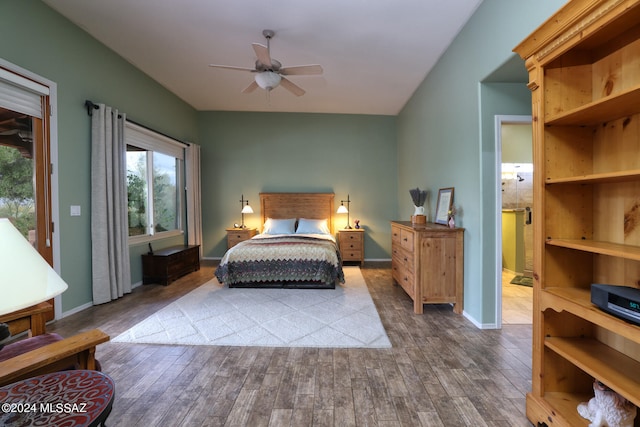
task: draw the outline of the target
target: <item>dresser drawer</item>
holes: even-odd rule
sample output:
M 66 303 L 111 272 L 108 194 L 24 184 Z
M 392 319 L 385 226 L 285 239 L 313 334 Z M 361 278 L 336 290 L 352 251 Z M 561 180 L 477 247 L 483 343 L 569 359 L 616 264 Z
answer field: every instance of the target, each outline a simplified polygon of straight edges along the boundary
M 413 299 L 415 298 L 415 286 L 414 275 L 406 270 L 401 269 L 396 280 L 410 297 Z
M 241 242 L 249 239 L 253 237 L 257 234 L 257 229 L 248 228 L 240 229 L 231 228 L 226 230 L 227 232 L 227 248 L 229 249 Z
M 339 232 L 340 247 L 361 247 L 363 240 L 363 233 L 359 232 Z
M 401 231 L 400 227 L 392 225 L 391 229 L 392 237 L 392 246 L 396 245 L 394 244 L 400 245 L 401 239 Z
M 414 264 L 413 255 L 411 252 L 401 249 L 403 248 L 394 249 L 392 256 L 392 262 L 394 261 L 400 266 L 404 269 L 411 273 L 415 272 L 414 271 Z
M 401 247 L 407 250 L 412 251 L 413 251 L 414 247 L 414 238 L 415 234 L 411 231 L 403 229 L 401 229 L 400 232 L 400 241 Z
M 246 234 L 235 233 L 231 233 L 227 235 L 228 247 L 230 248 L 234 246 L 242 241 L 247 240 Z
M 344 261 L 361 261 L 362 257 L 362 251 L 360 250 L 348 250 L 344 251 L 341 251 L 342 259 Z

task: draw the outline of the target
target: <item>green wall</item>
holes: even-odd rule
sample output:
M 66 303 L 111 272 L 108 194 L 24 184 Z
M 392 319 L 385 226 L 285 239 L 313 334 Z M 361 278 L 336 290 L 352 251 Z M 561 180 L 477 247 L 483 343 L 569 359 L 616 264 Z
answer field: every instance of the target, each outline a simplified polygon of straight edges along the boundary
M 58 101 L 58 166 L 59 223 L 55 227 L 60 236 L 60 255 L 61 275 L 70 287 L 62 296 L 62 310 L 69 311 L 91 302 L 90 177 L 90 119 L 84 107 L 85 99 L 107 104 L 124 112 L 131 119 L 183 140 L 197 141 L 197 116 L 195 110 L 76 26 L 37 0 L 5 1 L 0 2 L 0 58 L 57 83 Z M 140 248 L 132 248 L 133 281 L 139 280 Z M 81 205 L 82 216 L 72 218 L 69 214 L 69 205 Z
M 493 120 L 495 114 L 530 114 L 530 96 L 523 104 L 521 96 L 503 93 L 486 103 L 482 96 L 482 81 L 514 56 L 511 49 L 565 3 L 559 0 L 540 1 L 484 0 L 481 5 L 428 75 L 398 116 L 398 214 L 408 218 L 413 208 L 405 195 L 409 188 L 418 186 L 431 190 L 430 216 L 435 208 L 435 196 L 440 187 L 455 187 L 455 204 L 460 209 L 457 224 L 465 228 L 465 314 L 480 326 L 491 327 L 496 321 L 495 316 L 496 280 L 494 271 L 497 260 L 495 254 L 495 158 Z M 528 111 L 515 111 L 527 104 Z M 509 107 L 518 103 L 518 109 Z
M 367 259 L 390 259 L 390 220 L 396 217 L 395 205 L 397 182 L 395 117 L 384 116 L 317 114 L 220 112 L 201 112 L 198 117 L 201 146 L 202 174 L 203 253 L 205 257 L 222 257 L 226 248 L 226 228 L 241 220 L 239 201 L 242 193 L 254 208 L 254 215 L 245 215 L 245 224 L 254 227 L 260 227 L 259 192 L 335 192 L 336 205 L 349 194 L 351 200 L 350 219 L 358 218 L 367 232 L 365 236 L 365 255 Z M 337 215 L 337 227 L 343 227 L 347 219 Z
M 535 1 L 485 0 L 397 117 L 377 116 L 264 113 L 198 112 L 64 18 L 37 0 L 1 1 L 0 6 L 0 58 L 58 83 L 59 192 L 61 249 L 60 258 L 62 275 L 71 287 L 63 296 L 64 312 L 85 305 L 91 301 L 90 232 L 90 122 L 83 105 L 85 99 L 105 103 L 124 111 L 131 119 L 175 137 L 202 144 L 204 256 L 220 257 L 224 250 L 224 228 L 239 220 L 238 199 L 242 193 L 256 206 L 260 191 L 334 191 L 338 200 L 351 194 L 353 218 L 359 218 L 367 229 L 366 258 L 390 258 L 389 219 L 408 219 L 414 210 L 407 190 L 418 186 L 431 192 L 427 207 L 431 218 L 435 209 L 435 196 L 439 188 L 455 186 L 455 202 L 459 209 L 458 224 L 465 228 L 465 314 L 482 327 L 495 323 L 495 185 L 494 114 L 530 114 L 529 95 L 521 83 L 485 79 L 513 58 L 512 48 L 562 5 L 562 0 Z M 145 247 L 133 247 L 132 252 L 132 281 L 140 281 L 139 256 Z M 69 205 L 81 205 L 82 217 L 69 216 Z M 258 213 L 247 216 L 248 225 L 257 225 Z M 173 242 L 159 242 L 153 247 L 160 247 Z

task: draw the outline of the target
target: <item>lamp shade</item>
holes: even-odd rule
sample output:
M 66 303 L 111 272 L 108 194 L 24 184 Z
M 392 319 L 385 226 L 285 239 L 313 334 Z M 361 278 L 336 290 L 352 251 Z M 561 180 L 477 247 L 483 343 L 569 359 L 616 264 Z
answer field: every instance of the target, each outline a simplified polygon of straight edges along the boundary
M 273 89 L 279 85 L 282 77 L 278 74 L 270 71 L 265 71 L 255 74 L 255 80 L 259 87 L 269 91 Z
M 241 213 L 245 214 L 249 214 L 254 213 L 253 210 L 250 205 L 247 204 L 242 208 Z
M 13 312 L 42 302 L 57 296 L 67 289 L 67 285 L 47 262 L 7 218 L 0 218 L 0 291 L 2 295 L 0 299 L 0 315 Z
M 343 214 L 348 213 L 348 210 L 346 206 L 342 205 L 340 205 L 337 210 L 337 213 Z

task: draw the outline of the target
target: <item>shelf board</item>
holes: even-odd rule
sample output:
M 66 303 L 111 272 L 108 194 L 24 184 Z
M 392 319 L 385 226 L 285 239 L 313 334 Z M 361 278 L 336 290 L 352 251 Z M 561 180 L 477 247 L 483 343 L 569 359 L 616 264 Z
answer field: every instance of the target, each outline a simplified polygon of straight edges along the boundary
M 640 169 L 635 169 L 633 170 L 629 170 L 604 173 L 599 173 L 577 176 L 558 178 L 547 178 L 545 182 L 547 184 L 561 184 L 565 183 L 572 184 L 582 184 L 605 183 L 609 183 L 630 181 L 639 180 L 640 178 Z
M 611 256 L 631 260 L 640 261 L 640 247 L 622 244 L 607 242 L 590 240 L 574 239 L 548 239 L 545 243 L 550 246 L 555 246 L 578 250 L 591 253 Z
M 593 393 L 589 394 L 585 393 L 550 392 L 549 392 L 544 394 L 544 398 L 553 409 L 556 417 L 561 416 L 563 420 L 571 426 L 589 426 L 589 421 L 581 417 L 578 413 L 576 409 L 579 403 L 588 402 L 591 397 L 593 397 Z
M 603 311 L 591 302 L 589 289 L 560 287 L 548 287 L 540 291 L 540 302 L 542 311 L 549 308 L 557 312 L 566 311 L 582 318 L 592 323 L 615 333 L 628 339 L 633 342 L 640 343 L 640 326 L 635 325 L 607 313 Z
M 621 395 L 636 405 L 640 405 L 640 362 L 629 357 L 609 347 L 594 339 L 577 338 L 546 337 L 544 345 L 588 374 L 608 385 Z
M 636 114 L 640 112 L 640 104 L 638 100 L 640 97 L 640 86 L 635 87 L 621 93 L 603 98 L 568 111 L 548 117 L 545 121 L 545 125 L 578 125 L 589 126 L 599 124 L 630 115 Z

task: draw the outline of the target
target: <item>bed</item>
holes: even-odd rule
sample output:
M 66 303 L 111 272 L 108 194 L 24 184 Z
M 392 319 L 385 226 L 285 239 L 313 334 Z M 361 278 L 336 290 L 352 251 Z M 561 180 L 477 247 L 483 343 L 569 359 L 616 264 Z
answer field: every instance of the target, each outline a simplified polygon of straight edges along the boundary
M 334 289 L 337 283 L 344 283 L 344 277 L 339 249 L 335 239 L 333 218 L 334 208 L 334 193 L 260 193 L 260 201 L 262 232 L 251 239 L 239 243 L 227 251 L 215 271 L 215 275 L 219 282 L 230 287 L 290 288 Z

